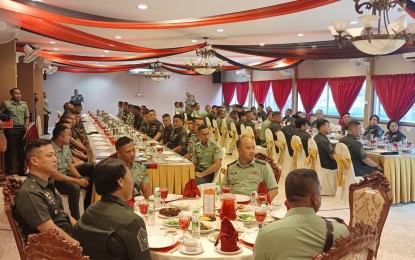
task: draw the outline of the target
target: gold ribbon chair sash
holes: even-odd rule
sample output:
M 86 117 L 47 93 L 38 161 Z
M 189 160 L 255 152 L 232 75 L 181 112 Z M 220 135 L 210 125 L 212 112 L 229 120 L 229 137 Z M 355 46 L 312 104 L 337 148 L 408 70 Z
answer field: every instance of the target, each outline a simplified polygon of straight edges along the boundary
M 231 142 L 230 147 L 232 150 L 236 148 L 237 136 L 237 131 L 231 130 L 233 131 L 229 131 L 230 139 L 231 137 Z
M 338 155 L 334 154 L 333 156 L 338 166 L 337 181 L 337 186 L 339 187 L 343 187 L 344 183 L 344 171 L 345 169 L 349 169 L 351 164 L 351 159 L 349 158 L 344 158 Z
M 273 151 L 274 141 L 272 140 L 270 140 L 266 142 L 267 151 L 267 155 L 269 158 L 273 158 Z
M 283 157 L 284 157 L 283 155 L 286 147 L 286 143 L 284 143 L 282 142 L 277 140 L 276 142 L 275 140 L 275 145 L 278 147 L 280 156 L 279 157 L 278 161 L 278 165 L 282 165 L 283 161 Z
M 312 149 L 308 148 L 308 156 L 305 161 L 305 165 L 310 165 L 310 168 L 315 171 L 316 171 L 316 166 L 315 166 L 318 154 L 318 150 L 316 149 Z
M 298 168 L 298 164 L 297 160 L 298 158 L 298 154 L 299 154 L 303 151 L 303 147 L 301 143 L 293 142 L 291 144 L 293 151 L 293 168 L 294 170 Z
M 221 139 L 220 143 L 222 147 L 225 147 L 226 141 L 228 135 L 228 131 L 226 125 L 226 124 L 224 121 L 221 128 L 222 136 L 221 134 Z
M 213 129 L 214 138 L 215 142 L 218 142 L 219 140 L 219 129 L 216 127 L 214 128 Z

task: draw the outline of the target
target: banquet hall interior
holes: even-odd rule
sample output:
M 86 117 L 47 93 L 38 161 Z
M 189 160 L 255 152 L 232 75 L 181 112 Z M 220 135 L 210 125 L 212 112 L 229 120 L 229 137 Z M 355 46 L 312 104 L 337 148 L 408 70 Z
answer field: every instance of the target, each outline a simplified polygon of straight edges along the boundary
M 66 0 L 0 0 L 0 102 L 10 99 L 10 88 L 21 89 L 21 100 L 26 102 L 38 136 L 43 139 L 50 139 L 56 122 L 63 113 L 63 105 L 70 100 L 76 90 L 83 96 L 81 118 L 87 142 L 88 162 L 99 162 L 90 134 L 103 130 L 100 124 L 119 113 L 118 101 L 155 110 L 161 123 L 163 114 L 170 114 L 172 120 L 175 113 L 175 102 L 187 103 L 190 94 L 203 112 L 206 106 L 239 105 L 245 110 L 258 109 L 259 104 L 283 115 L 291 108 L 294 116 L 300 110 L 309 123 L 316 120 L 316 110 L 322 110 L 323 116 L 330 124 L 332 143 L 338 143 L 340 128 L 344 125 L 342 115 L 348 112 L 352 119 L 361 122 L 363 130 L 371 125 L 371 115 L 378 115 L 377 125 L 386 133 L 390 119 L 399 123 L 399 131 L 406 137 L 400 151 L 388 156 L 387 144 L 382 137 L 376 140 L 376 145 L 367 149 L 368 156 L 382 167 L 382 174 L 388 179 L 391 204 L 381 235 L 376 260 L 415 259 L 415 250 L 412 244 L 415 239 L 415 147 L 415 0 L 318 0 L 207 1 L 163 0 L 90 0 L 86 1 Z M 343 187 L 346 198 L 323 194 L 318 215 L 325 217 L 340 217 L 348 224 L 351 218 L 348 181 Z M 0 205 L 0 260 L 17 259 L 21 257 L 2 202 Z M 256 151 L 265 154 L 273 160 L 281 177 L 278 183 L 278 194 L 272 203 L 274 208 L 283 208 L 286 200 L 284 183 L 288 173 L 272 143 L 271 149 L 265 141 L 256 144 Z M 226 134 L 212 125 L 211 138 L 226 149 L 218 175 L 223 176 L 228 164 L 238 159 L 231 129 L 226 129 Z M 0 182 L 2 191 L 7 177 L 13 174 L 5 171 L 5 155 L 0 152 Z M 152 259 L 182 259 L 180 251 L 168 253 L 158 251 Z M 200 259 L 237 259 L 205 249 Z M 190 169 L 189 176 L 194 178 L 195 170 L 191 162 L 177 154 Z M 184 185 L 177 187 L 169 187 L 169 193 L 181 195 Z M 255 119 L 255 135 L 260 136 L 262 119 Z M 252 250 L 244 248 L 242 259 L 253 259 Z M 44 109 L 45 91 L 51 112 L 47 114 Z M 317 169 L 305 163 L 311 156 L 304 155 L 303 168 Z M 153 189 L 160 177 L 149 177 Z M 44 112 L 49 116 L 48 125 L 44 127 Z M 217 137 L 214 131 L 222 132 L 223 140 Z M 352 173 L 353 182 L 358 183 L 360 179 Z M 342 169 L 345 175 L 351 170 L 349 166 Z M 375 6 L 379 1 L 388 7 Z M 151 174 L 157 175 L 156 170 L 148 169 Z M 183 182 L 171 180 L 172 185 Z M 116 151 L 112 142 L 111 153 Z M 317 130 L 309 128 L 315 136 Z M 363 145 L 372 145 L 369 140 Z M 208 241 L 206 247 L 214 244 Z

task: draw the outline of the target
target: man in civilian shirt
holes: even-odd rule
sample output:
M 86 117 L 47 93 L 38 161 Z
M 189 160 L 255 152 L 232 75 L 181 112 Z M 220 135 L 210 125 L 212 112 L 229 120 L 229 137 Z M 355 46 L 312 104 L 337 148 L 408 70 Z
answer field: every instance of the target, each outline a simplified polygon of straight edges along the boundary
M 368 157 L 364 150 L 362 143 L 357 140 L 360 135 L 360 122 L 352 120 L 348 124 L 348 134 L 342 138 L 339 142 L 344 143 L 348 147 L 351 157 L 355 174 L 355 176 L 362 176 L 371 173 L 375 171 L 382 170 L 382 167 Z
M 259 104 L 258 107 L 256 116 L 257 118 L 257 120 L 265 121 L 267 118 L 267 114 L 264 110 L 264 106 L 263 104 Z
M 297 259 L 311 259 L 323 250 L 326 242 L 327 230 L 328 230 L 326 221 L 321 217 L 316 215 L 321 205 L 321 187 L 316 172 L 310 169 L 298 169 L 289 173 L 286 179 L 285 184 L 286 197 L 291 208 L 281 220 L 273 222 L 260 230 L 256 239 L 254 249 L 254 260 L 274 260 Z M 341 236 L 345 236 L 349 234 L 347 226 L 336 222 L 330 222 L 333 227 L 333 242 Z M 276 241 L 284 241 L 277 244 Z
M 321 167 L 327 169 L 333 170 L 337 169 L 337 164 L 333 157 L 334 151 L 333 146 L 327 136 L 330 132 L 330 124 L 328 120 L 322 119 L 317 122 L 317 125 L 318 133 L 314 138 L 315 141 L 317 145 L 320 159 Z
M 69 146 L 71 138 L 71 130 L 63 125 L 58 125 L 53 129 L 52 146 L 56 153 L 57 161 L 57 171 L 51 175 L 55 180 L 55 185 L 57 189 L 61 194 L 68 195 L 68 202 L 71 214 L 76 220 L 80 218 L 79 205 L 79 201 L 81 188 L 85 188 L 87 190 L 84 202 L 85 209 L 90 205 L 91 201 L 92 184 L 90 178 L 94 167 L 90 164 L 81 164 L 75 168 L 72 162 L 72 155 Z
M 169 140 L 171 133 L 173 129 L 173 127 L 171 123 L 171 119 L 169 114 L 164 114 L 162 117 L 162 119 L 164 127 L 162 137 L 160 143 L 163 144 L 167 144 L 167 143 Z
M 292 109 L 288 108 L 285 112 L 285 116 L 281 119 L 285 122 L 285 125 L 287 125 L 291 123 L 291 119 Z
M 348 125 L 351 120 L 350 113 L 348 112 L 342 114 L 342 119 L 344 123 L 344 124 L 341 129 L 346 135 L 345 131 L 348 130 Z
M 65 240 L 72 244 L 79 243 L 71 237 L 73 225 L 77 222 L 68 214 L 64 212 L 61 198 L 54 185 L 54 180 L 50 177 L 57 171 L 57 159 L 50 140 L 39 139 L 27 144 L 25 151 L 26 160 L 29 168 L 29 173 L 22 186 L 16 195 L 12 204 L 12 210 L 14 217 L 19 224 L 25 236 L 35 233 L 44 232 L 50 229 L 54 229 L 58 231 L 60 236 L 64 236 Z
M 317 126 L 317 122 L 320 120 L 321 120 L 325 119 L 323 117 L 323 111 L 320 109 L 319 108 L 316 112 L 316 118 L 312 123 L 311 125 L 313 128 Z

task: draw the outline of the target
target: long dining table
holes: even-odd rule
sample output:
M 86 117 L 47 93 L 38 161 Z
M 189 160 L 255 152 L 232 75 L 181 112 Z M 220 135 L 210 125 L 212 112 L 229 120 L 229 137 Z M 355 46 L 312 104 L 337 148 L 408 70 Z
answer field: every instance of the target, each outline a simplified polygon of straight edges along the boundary
M 133 139 L 136 146 L 136 161 L 139 161 L 146 166 L 151 189 L 154 190 L 155 185 L 164 186 L 168 188 L 169 193 L 174 194 L 182 194 L 185 185 L 190 179 L 194 178 L 194 166 L 192 162 L 174 152 L 166 147 L 162 147 L 163 151 L 160 155 L 154 148 L 161 145 L 142 133 L 138 132 L 132 128 L 126 127 L 125 133 L 114 136 L 110 134 L 106 127 L 100 122 L 100 118 L 94 116 L 89 114 L 82 116 L 82 122 L 87 137 L 88 155 L 91 161 L 97 162 L 110 156 L 115 153 L 115 147 L 114 145 L 116 138 L 125 135 Z M 99 195 L 95 194 L 92 200 L 93 202 L 99 199 Z M 148 139 L 144 143 L 142 139 Z M 154 146 L 149 145 L 154 143 Z

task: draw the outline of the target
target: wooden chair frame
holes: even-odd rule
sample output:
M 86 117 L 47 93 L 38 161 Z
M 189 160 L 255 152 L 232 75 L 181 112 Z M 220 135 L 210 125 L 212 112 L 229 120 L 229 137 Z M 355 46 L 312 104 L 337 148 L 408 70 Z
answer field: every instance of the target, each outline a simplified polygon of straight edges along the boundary
M 281 176 L 281 172 L 274 161 L 275 160 L 262 153 L 256 153 L 255 156 L 255 158 L 266 161 L 269 163 L 272 169 L 277 183 L 279 182 Z
M 376 249 L 374 255 L 377 256 L 377 252 L 379 247 L 381 234 L 392 203 L 392 197 L 390 184 L 388 180 L 382 173 L 378 172 L 372 172 L 374 173 L 364 175 L 363 180 L 358 183 L 352 184 L 349 187 L 349 196 L 350 212 L 350 216 L 349 227 L 354 227 L 353 216 L 354 212 L 353 211 L 354 193 L 356 190 L 368 188 L 379 191 L 381 195 L 385 202 L 384 203 L 380 217 L 376 226 L 377 234 Z

